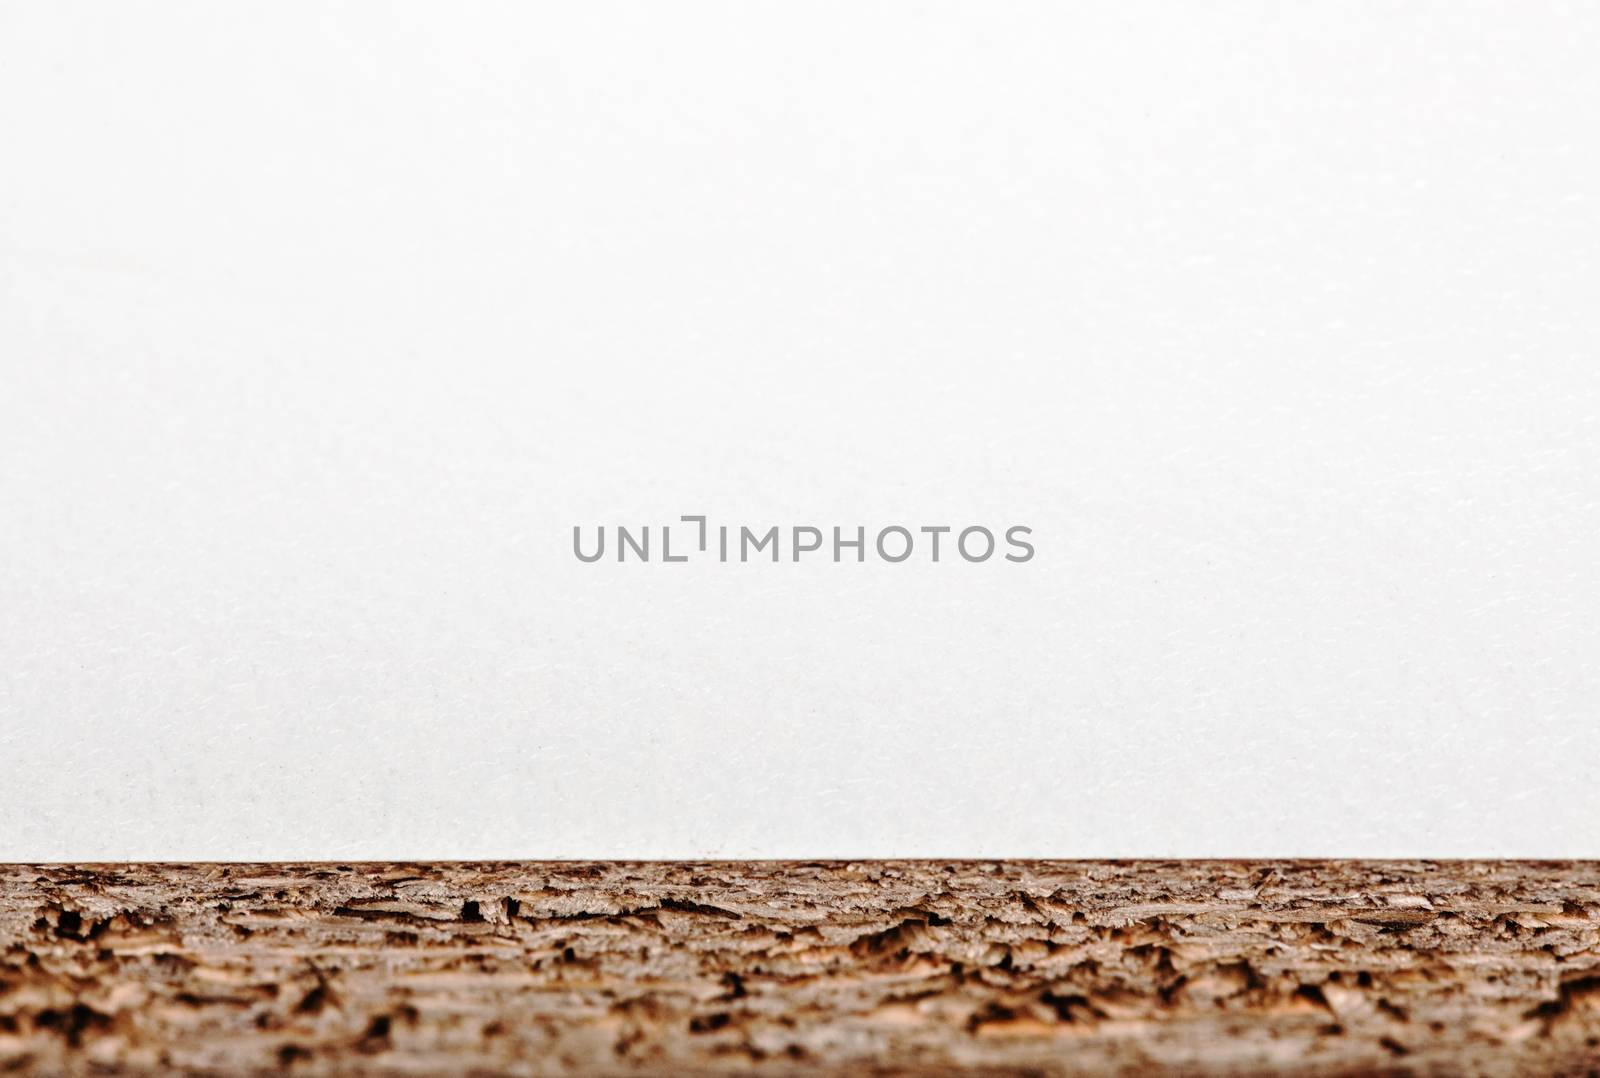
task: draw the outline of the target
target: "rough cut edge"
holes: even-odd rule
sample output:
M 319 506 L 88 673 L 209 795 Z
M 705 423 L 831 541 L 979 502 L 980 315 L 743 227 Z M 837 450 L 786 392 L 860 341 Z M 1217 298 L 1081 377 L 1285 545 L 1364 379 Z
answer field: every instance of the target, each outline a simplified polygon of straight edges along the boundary
M 893 862 L 593 863 L 0 866 L 0 1069 L 43 1074 L 99 1072 L 304 1073 L 951 1072 L 1123 1073 L 1179 1068 L 1187 1073 L 1594 1073 L 1600 1057 L 1600 865 L 1592 863 L 1428 862 Z

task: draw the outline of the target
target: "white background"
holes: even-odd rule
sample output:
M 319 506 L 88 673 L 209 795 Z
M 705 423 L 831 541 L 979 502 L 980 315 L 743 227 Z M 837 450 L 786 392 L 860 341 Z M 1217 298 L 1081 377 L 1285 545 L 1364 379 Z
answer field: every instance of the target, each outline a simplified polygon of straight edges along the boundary
M 9 3 L 0 7 L 0 857 L 13 859 L 1092 855 L 1600 855 L 1600 356 L 1600 75 L 1597 8 L 1536 3 L 618 4 Z M 571 554 L 572 525 L 659 524 L 688 512 L 735 524 L 1030 524 L 1039 553 L 1031 564 L 580 565 Z

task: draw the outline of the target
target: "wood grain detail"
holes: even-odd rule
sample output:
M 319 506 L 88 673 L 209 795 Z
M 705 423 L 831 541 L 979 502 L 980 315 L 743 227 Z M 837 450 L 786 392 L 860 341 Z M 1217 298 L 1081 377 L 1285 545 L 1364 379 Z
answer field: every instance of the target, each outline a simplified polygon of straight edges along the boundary
M 102 1073 L 816 1073 L 1414 1073 L 1593 1074 L 1600 1070 L 1600 864 L 1489 862 L 884 862 L 101 865 L 0 867 L 0 1069 L 42 1074 Z

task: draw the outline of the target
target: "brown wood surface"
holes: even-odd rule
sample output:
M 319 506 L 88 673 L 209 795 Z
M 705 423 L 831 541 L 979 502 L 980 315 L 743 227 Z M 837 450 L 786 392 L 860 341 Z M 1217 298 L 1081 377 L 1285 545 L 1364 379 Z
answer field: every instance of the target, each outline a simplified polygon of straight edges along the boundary
M 0 866 L 0 1070 L 55 1074 L 104 1070 L 327 1073 L 926 1072 L 1141 1073 L 1167 1068 L 1192 1073 L 1597 1073 L 1600 1057 L 1600 865 L 1590 863 L 1424 862 L 1021 862 L 368 864 Z

